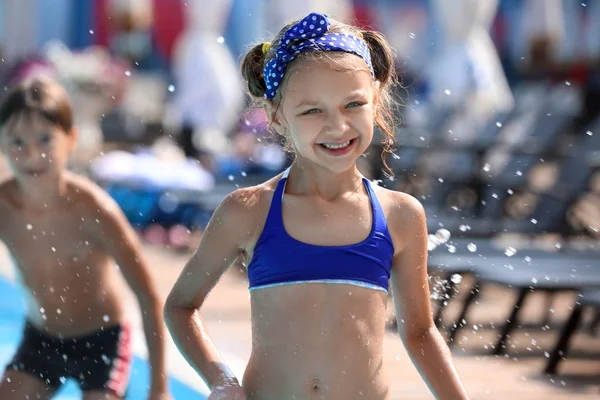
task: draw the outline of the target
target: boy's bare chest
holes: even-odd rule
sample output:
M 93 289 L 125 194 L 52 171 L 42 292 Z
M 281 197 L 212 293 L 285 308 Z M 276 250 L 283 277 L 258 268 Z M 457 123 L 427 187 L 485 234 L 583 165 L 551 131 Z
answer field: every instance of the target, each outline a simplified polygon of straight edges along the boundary
M 41 214 L 16 213 L 11 216 L 10 228 L 5 231 L 4 240 L 18 263 L 23 267 L 35 265 L 40 269 L 43 265 L 64 266 L 73 264 L 89 256 L 94 247 L 94 239 L 84 227 L 84 222 L 77 215 L 63 212 Z

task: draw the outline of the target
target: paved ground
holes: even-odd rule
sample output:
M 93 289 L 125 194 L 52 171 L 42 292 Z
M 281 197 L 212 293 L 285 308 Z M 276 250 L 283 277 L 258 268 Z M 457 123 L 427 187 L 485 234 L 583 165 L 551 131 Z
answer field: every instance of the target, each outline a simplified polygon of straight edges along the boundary
M 501 288 L 485 291 L 470 320 L 469 328 L 464 330 L 454 351 L 457 367 L 473 399 L 503 399 L 507 398 L 524 399 L 555 400 L 567 398 L 577 400 L 597 399 L 600 395 L 600 338 L 593 338 L 581 332 L 576 338 L 574 349 L 568 360 L 561 365 L 560 375 L 553 380 L 540 374 L 545 361 L 544 352 L 549 350 L 556 339 L 556 329 L 568 313 L 573 300 L 573 296 L 561 296 L 552 305 L 552 321 L 545 330 L 527 325 L 512 338 L 510 355 L 505 357 L 490 356 L 487 350 L 495 338 L 495 330 L 491 329 L 490 323 L 499 323 L 505 319 L 513 297 L 511 292 Z M 245 277 L 239 270 L 231 269 L 222 279 L 207 300 L 204 314 L 212 336 L 226 358 L 238 375 L 242 373 L 251 348 L 249 312 L 249 296 Z M 393 330 L 389 330 L 385 342 L 385 360 L 391 372 L 393 399 L 421 399 L 432 398 L 417 372 L 411 363 L 399 339 Z M 163 298 L 168 294 L 189 255 L 171 252 L 162 248 L 146 246 L 146 253 L 149 259 Z M 203 385 L 190 368 L 182 367 L 185 363 L 172 344 L 169 359 L 170 366 L 177 369 L 177 378 L 200 389 Z M 529 303 L 525 304 L 524 321 L 534 323 L 542 320 L 539 310 L 548 309 L 543 296 L 534 296 Z M 5 255 L 0 255 L 0 274 L 10 276 L 9 262 Z M 138 319 L 138 354 L 145 353 Z M 448 309 L 448 318 L 457 311 L 455 306 Z

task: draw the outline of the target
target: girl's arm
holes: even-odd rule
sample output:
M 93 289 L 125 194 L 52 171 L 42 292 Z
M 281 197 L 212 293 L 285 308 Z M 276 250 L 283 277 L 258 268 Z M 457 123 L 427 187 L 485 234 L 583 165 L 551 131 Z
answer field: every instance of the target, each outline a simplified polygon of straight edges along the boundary
M 230 369 L 225 363 L 207 331 L 206 326 L 200 313 L 200 309 L 206 297 L 225 271 L 244 250 L 255 230 L 256 213 L 254 209 L 255 201 L 252 188 L 244 188 L 236 191 L 228 196 L 215 211 L 194 254 L 185 267 L 168 298 L 165 307 L 165 318 L 172 336 L 180 351 L 191 365 L 201 376 L 210 389 L 221 386 L 240 386 L 239 382 Z
M 391 284 L 400 336 L 414 364 L 437 399 L 452 400 L 466 400 L 468 396 L 454 365 L 450 351 L 433 321 L 430 303 L 430 293 L 428 283 L 427 262 L 428 248 L 427 244 L 428 236 L 425 213 L 421 204 L 414 198 L 405 194 L 397 192 L 393 194 L 397 204 L 388 220 L 396 248 L 391 275 Z

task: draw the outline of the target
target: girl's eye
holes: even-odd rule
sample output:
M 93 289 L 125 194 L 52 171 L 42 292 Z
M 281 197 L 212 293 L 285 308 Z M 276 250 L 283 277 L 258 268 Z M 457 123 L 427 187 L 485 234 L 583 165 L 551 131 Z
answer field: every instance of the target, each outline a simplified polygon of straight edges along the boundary
M 315 114 L 316 113 L 320 112 L 320 110 L 315 108 L 308 110 L 302 113 L 301 115 Z
M 349 103 L 347 106 L 347 108 L 359 107 L 363 105 L 364 105 L 364 103 L 357 101 L 356 101 Z
M 18 139 L 14 139 L 12 143 L 14 147 L 19 147 L 19 148 L 23 147 L 24 143 L 25 142 L 21 139 L 17 138 Z

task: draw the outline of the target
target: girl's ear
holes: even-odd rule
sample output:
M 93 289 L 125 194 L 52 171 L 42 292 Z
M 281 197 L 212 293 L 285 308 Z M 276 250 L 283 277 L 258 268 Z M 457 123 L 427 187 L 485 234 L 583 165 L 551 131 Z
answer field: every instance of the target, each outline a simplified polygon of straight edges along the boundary
M 374 84 L 374 96 L 373 103 L 375 107 L 376 108 L 379 104 L 380 99 L 381 95 L 381 85 L 380 81 L 375 81 Z
M 284 133 L 285 129 L 281 120 L 281 113 L 279 105 L 276 106 L 272 101 L 266 100 L 263 106 L 266 113 L 269 124 L 277 133 L 282 134 Z

